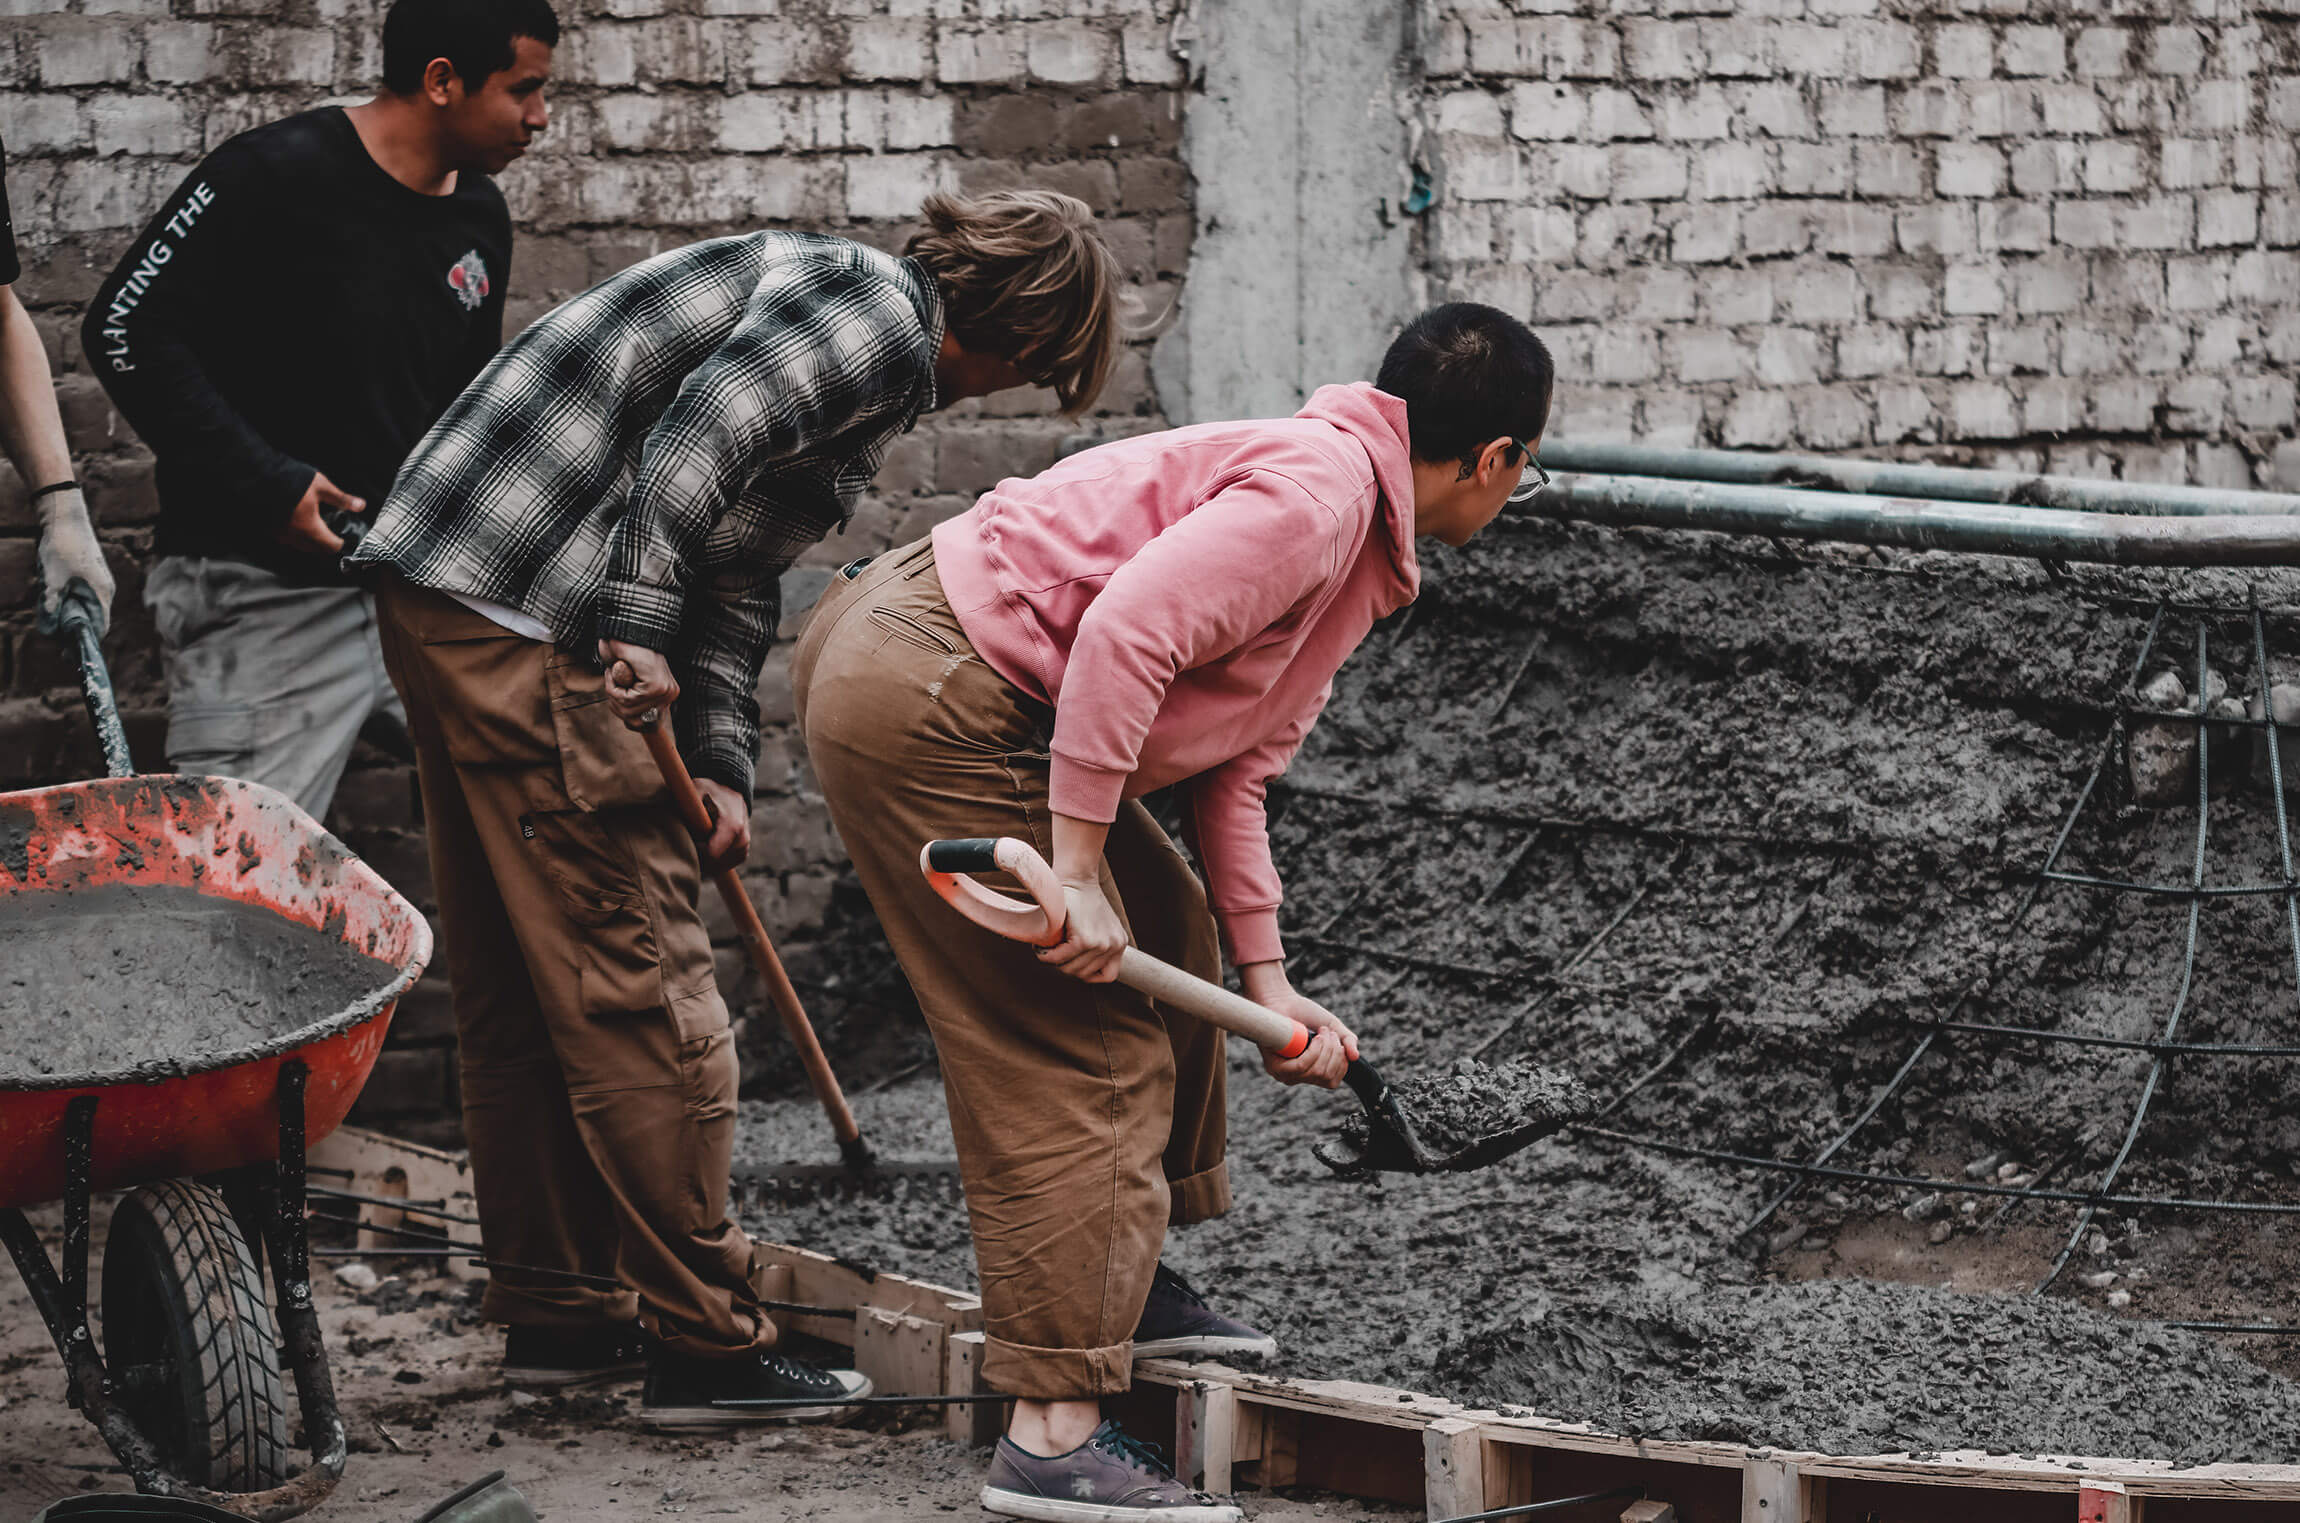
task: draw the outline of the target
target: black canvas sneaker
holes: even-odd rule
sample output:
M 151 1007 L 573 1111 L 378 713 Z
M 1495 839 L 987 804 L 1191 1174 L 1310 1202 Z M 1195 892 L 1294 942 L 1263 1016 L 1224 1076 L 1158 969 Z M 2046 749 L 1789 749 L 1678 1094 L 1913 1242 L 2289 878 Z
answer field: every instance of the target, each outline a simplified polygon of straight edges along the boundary
M 1159 1263 L 1132 1343 L 1135 1358 L 1250 1354 L 1269 1357 L 1277 1353 L 1277 1340 L 1262 1331 L 1211 1310 L 1204 1300 L 1181 1276 Z
M 730 1360 L 700 1360 L 659 1353 L 649 1364 L 640 1412 L 641 1423 L 658 1431 L 685 1432 L 720 1430 L 781 1422 L 822 1422 L 836 1420 L 852 1410 L 839 1404 L 842 1400 L 871 1394 L 872 1382 L 857 1371 L 825 1369 L 804 1360 L 767 1352 Z M 755 1408 L 715 1406 L 718 1400 L 762 1400 L 813 1402 L 821 1405 Z
M 533 1392 L 549 1392 L 635 1378 L 644 1372 L 655 1340 L 638 1323 L 591 1327 L 509 1326 L 501 1372 L 504 1384 Z

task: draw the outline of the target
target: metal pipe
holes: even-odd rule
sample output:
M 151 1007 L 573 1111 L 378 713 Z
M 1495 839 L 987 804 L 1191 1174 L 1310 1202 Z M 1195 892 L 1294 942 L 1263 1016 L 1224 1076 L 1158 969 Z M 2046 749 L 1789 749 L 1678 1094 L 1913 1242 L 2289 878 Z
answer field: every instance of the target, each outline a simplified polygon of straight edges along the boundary
M 2300 564 L 2300 515 L 2138 516 L 1892 497 L 1634 476 L 1559 475 L 1521 514 L 1610 525 L 1688 529 L 1802 540 L 1831 540 L 1914 549 L 2021 556 L 2054 561 L 2163 566 Z
M 2108 481 L 1907 463 L 1841 459 L 1812 455 L 1673 448 L 1568 440 L 1544 442 L 1539 452 L 1545 467 L 1561 471 L 1698 480 L 1741 485 L 1775 485 L 1911 498 L 2162 516 L 2300 515 L 2300 495 L 2124 481 Z

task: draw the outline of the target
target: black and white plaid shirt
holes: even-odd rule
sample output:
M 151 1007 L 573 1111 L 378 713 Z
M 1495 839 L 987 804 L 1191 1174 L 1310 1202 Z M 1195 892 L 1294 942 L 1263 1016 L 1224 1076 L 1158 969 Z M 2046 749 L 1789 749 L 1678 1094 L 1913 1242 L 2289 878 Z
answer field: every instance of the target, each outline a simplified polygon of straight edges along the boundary
M 665 652 L 683 684 L 677 715 L 680 744 L 693 770 L 749 795 L 760 736 L 754 690 L 780 615 L 778 577 L 800 553 L 846 521 L 892 440 L 935 404 L 934 366 L 945 321 L 938 287 L 919 265 L 830 235 L 764 232 L 700 243 L 647 261 L 598 285 L 529 326 L 482 371 L 409 457 L 352 564 L 387 567 L 417 585 L 495 602 L 535 618 L 565 647 L 591 657 L 602 636 Z

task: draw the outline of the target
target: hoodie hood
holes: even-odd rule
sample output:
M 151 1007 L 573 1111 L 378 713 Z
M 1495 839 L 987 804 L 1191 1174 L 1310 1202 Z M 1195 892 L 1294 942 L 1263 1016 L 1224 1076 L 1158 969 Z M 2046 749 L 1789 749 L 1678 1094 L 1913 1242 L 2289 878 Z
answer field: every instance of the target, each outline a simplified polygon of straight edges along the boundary
M 1395 583 L 1395 596 L 1384 600 L 1383 617 L 1417 597 L 1420 579 L 1414 529 L 1414 492 L 1406 402 L 1365 382 L 1320 387 L 1295 417 L 1325 423 L 1351 436 L 1366 452 L 1380 491 L 1379 522 Z

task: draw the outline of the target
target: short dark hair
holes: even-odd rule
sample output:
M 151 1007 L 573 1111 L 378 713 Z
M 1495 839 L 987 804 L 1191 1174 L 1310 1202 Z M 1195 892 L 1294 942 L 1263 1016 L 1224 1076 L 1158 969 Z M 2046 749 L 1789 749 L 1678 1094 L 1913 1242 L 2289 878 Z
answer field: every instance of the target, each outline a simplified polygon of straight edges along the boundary
M 1525 323 L 1492 306 L 1462 302 L 1435 306 L 1414 319 L 1391 345 L 1380 368 L 1376 387 L 1407 402 L 1411 454 L 1427 462 L 1472 461 L 1483 447 L 1501 436 L 1530 441 L 1546 427 L 1555 379 L 1550 351 Z
M 396 95 L 411 95 L 422 87 L 426 67 L 435 58 L 447 58 L 467 91 L 478 91 L 490 75 L 510 67 L 516 56 L 515 39 L 525 37 L 555 48 L 560 38 L 560 25 L 548 0 L 394 0 L 383 26 L 383 84 Z

